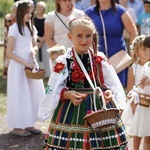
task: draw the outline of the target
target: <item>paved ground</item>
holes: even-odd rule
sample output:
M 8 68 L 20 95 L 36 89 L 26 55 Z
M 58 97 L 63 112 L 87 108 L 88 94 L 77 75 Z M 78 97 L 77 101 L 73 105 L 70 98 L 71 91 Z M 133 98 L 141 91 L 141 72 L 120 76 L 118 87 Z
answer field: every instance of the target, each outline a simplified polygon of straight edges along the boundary
M 11 134 L 11 129 L 8 128 L 6 123 L 6 119 L 5 117 L 0 115 L 0 150 L 42 150 L 42 146 L 44 141 L 46 132 L 47 132 L 48 124 L 49 124 L 47 120 L 47 122 L 37 122 L 35 126 L 40 129 L 42 130 L 42 134 L 38 135 L 32 135 L 28 137 L 18 137 Z M 133 145 L 132 138 L 128 137 L 129 145 L 130 150 L 133 150 Z M 142 150 L 143 140 L 140 149 L 141 150 Z

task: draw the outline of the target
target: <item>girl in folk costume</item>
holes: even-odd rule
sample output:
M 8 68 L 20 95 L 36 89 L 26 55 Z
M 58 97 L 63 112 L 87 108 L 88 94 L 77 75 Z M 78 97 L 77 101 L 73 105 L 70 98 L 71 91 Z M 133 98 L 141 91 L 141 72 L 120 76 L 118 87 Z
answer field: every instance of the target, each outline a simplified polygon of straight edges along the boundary
M 16 23 L 14 23 L 9 29 L 8 38 L 7 55 L 9 59 L 10 57 L 10 61 L 8 69 L 7 92 L 7 122 L 9 127 L 13 128 L 12 134 L 20 136 L 28 136 L 32 134 L 30 133 L 37 134 L 41 133 L 41 131 L 33 127 L 37 119 L 37 114 L 40 101 L 41 100 L 44 93 L 44 88 L 43 81 L 41 80 L 30 79 L 26 77 L 24 69 L 25 69 L 25 67 L 32 69 L 36 66 L 33 62 L 33 58 L 36 53 L 36 41 L 37 33 L 35 29 L 30 22 L 31 20 L 30 21 L 32 14 L 32 5 L 30 1 L 24 0 L 26 1 L 19 1 L 18 4 L 16 16 Z
M 38 116 L 40 119 L 44 119 L 51 118 L 51 119 L 44 147 L 45 150 L 52 149 L 63 149 L 70 150 L 74 149 L 78 150 L 105 149 L 126 149 L 127 141 L 126 139 L 124 126 L 119 116 L 116 122 L 112 126 L 104 128 L 93 128 L 84 118 L 88 113 L 92 113 L 95 109 L 94 108 L 94 98 L 96 105 L 97 109 L 103 109 L 103 106 L 105 99 L 107 103 L 105 107 L 110 108 L 123 108 L 126 100 L 125 94 L 121 84 L 112 66 L 108 61 L 104 54 L 97 51 L 97 35 L 95 27 L 92 21 L 88 18 L 82 18 L 74 19 L 69 22 L 69 31 L 68 36 L 70 40 L 74 43 L 72 48 L 68 49 L 64 55 L 58 57 L 55 62 L 54 67 L 52 72 L 46 89 L 46 93 L 42 100 L 41 104 L 39 108 Z M 99 91 L 103 98 L 103 104 Z M 92 45 L 93 49 L 89 47 Z
M 149 106 L 150 102 L 150 94 L 149 96 L 150 91 L 150 87 L 148 81 L 147 83 L 149 76 L 150 78 L 150 56 L 148 50 L 149 52 L 150 46 L 150 36 L 142 35 L 137 37 L 136 37 L 132 43 L 131 48 L 133 51 L 134 62 L 130 68 L 129 67 L 127 90 L 129 99 L 128 104 L 122 115 L 122 120 L 126 123 L 127 131 L 129 134 L 133 136 L 134 149 L 138 150 L 140 146 L 141 138 L 144 137 L 144 150 L 146 150 L 150 149 L 150 132 L 149 128 L 150 122 L 150 110 Z

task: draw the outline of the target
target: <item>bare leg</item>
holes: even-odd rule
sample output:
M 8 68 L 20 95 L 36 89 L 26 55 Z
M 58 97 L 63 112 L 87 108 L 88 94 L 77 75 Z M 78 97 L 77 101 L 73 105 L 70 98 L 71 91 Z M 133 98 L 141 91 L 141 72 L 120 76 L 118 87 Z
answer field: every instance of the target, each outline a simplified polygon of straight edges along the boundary
M 133 136 L 133 138 L 134 150 L 139 150 L 141 139 L 141 137 Z
M 143 150 L 150 150 L 150 137 L 144 137 L 144 141 Z

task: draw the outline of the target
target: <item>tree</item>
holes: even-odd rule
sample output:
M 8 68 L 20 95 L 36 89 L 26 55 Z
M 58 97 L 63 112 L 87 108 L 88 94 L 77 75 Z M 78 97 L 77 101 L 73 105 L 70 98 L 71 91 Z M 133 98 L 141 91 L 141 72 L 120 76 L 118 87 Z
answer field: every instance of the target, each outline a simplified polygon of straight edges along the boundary
M 3 18 L 7 13 L 11 13 L 11 9 L 14 3 L 14 0 L 0 0 L 0 18 Z M 47 5 L 46 13 L 47 12 L 54 10 L 54 0 L 43 0 Z M 42 0 L 35 0 L 37 2 Z
M 0 0 L 0 18 L 4 18 L 4 17 L 7 13 L 11 13 L 11 7 L 13 6 L 14 2 L 13 0 Z

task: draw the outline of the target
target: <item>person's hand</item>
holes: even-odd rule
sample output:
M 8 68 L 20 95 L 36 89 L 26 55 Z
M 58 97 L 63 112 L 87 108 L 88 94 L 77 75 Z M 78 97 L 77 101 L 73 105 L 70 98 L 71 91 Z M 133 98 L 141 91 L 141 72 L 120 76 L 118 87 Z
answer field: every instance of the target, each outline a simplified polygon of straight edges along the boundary
M 150 78 L 149 78 L 146 76 L 145 76 L 141 79 L 140 83 L 140 87 L 143 88 L 147 85 L 148 86 L 150 86 Z
M 69 98 L 72 103 L 76 106 L 77 106 L 86 98 L 86 94 L 82 94 L 75 91 L 70 91 L 70 96 L 69 97 L 71 98 Z
M 38 47 L 36 46 L 34 46 L 31 52 L 31 57 L 36 56 L 38 49 Z
M 24 64 L 25 68 L 28 68 L 33 69 L 35 66 L 35 64 L 33 63 L 24 62 L 26 63 Z
M 113 96 L 112 90 L 106 90 L 104 93 L 105 102 L 107 103 L 112 100 L 112 94 Z

